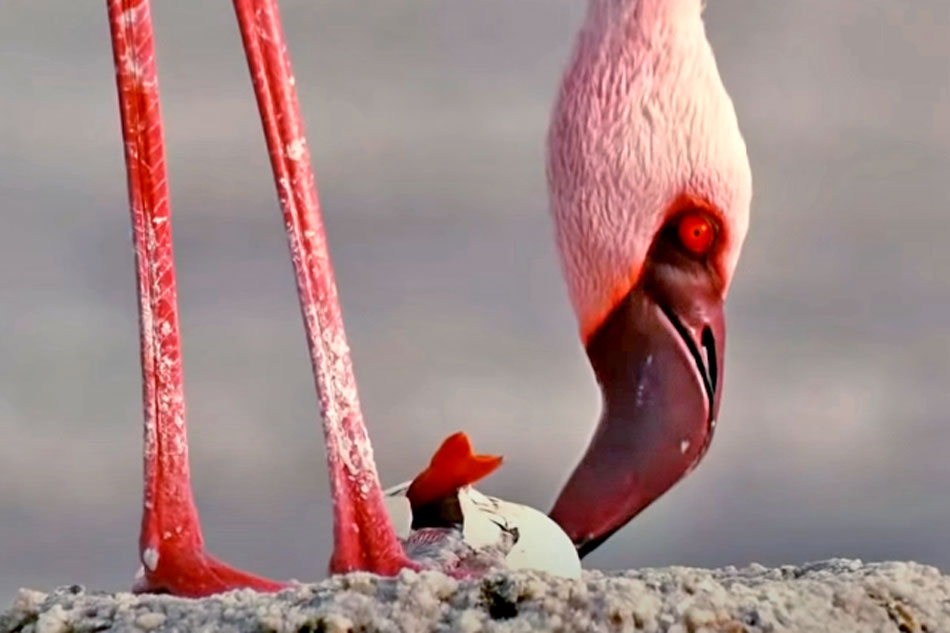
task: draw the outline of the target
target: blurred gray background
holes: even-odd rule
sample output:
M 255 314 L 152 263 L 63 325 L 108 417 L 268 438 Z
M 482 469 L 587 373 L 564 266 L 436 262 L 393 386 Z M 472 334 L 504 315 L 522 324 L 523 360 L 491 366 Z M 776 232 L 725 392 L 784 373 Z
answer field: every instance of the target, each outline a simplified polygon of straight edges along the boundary
M 756 184 L 751 228 L 730 299 L 726 393 L 716 440 L 697 471 L 586 560 L 590 566 L 777 564 L 839 556 L 920 560 L 949 569 L 950 395 L 950 216 L 950 4 L 945 0 L 708 0 L 707 27 L 748 144 Z M 546 208 L 543 148 L 550 105 L 584 10 L 583 0 L 287 1 L 283 5 L 360 387 L 383 479 L 393 484 L 416 473 L 446 433 L 466 428 L 482 451 L 505 453 L 507 464 L 482 489 L 546 509 L 581 451 L 599 413 L 598 394 L 578 341 L 555 256 Z M 115 92 L 104 2 L 4 0 L 0 8 L 0 598 L 6 604 L 19 586 L 46 588 L 73 581 L 108 590 L 128 587 L 135 570 L 141 487 L 141 413 L 132 256 Z M 231 3 L 164 1 L 154 7 L 174 206 L 194 482 L 210 549 L 231 562 L 277 578 L 323 577 L 330 543 L 327 487 L 315 400 L 285 242 Z

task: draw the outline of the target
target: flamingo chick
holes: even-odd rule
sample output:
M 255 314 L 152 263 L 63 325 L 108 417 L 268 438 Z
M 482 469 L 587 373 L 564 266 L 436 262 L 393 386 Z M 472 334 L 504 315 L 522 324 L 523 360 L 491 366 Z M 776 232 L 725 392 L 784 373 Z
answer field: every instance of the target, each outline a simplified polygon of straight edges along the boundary
M 475 454 L 466 434 L 459 432 L 446 439 L 436 452 L 427 468 L 411 481 L 392 487 L 383 494 L 398 537 L 406 544 L 407 555 L 426 566 L 472 574 L 498 568 L 537 570 L 569 578 L 579 578 L 581 567 L 577 551 L 563 530 L 552 520 L 536 509 L 485 495 L 472 488 L 472 484 L 487 476 L 502 464 L 502 457 Z

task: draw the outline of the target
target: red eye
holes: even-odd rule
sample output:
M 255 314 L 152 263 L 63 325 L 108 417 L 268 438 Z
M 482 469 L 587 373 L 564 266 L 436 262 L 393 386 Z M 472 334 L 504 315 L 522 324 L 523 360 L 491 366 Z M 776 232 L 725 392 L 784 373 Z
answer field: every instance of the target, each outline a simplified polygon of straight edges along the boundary
M 695 255 L 704 255 L 710 250 L 715 238 L 715 229 L 711 220 L 704 213 L 693 211 L 683 216 L 680 220 L 678 226 L 678 236 L 682 246 Z

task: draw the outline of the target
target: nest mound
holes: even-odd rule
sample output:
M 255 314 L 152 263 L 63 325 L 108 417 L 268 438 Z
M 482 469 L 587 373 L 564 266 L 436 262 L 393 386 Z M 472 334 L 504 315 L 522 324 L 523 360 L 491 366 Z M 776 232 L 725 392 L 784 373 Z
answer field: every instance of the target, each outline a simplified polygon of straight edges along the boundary
M 747 633 L 782 631 L 868 631 L 918 633 L 950 632 L 950 578 L 933 567 L 906 562 L 864 564 L 860 561 L 839 559 L 799 566 L 728 568 L 713 570 L 677 567 L 608 573 L 587 570 L 578 581 L 527 572 L 493 574 L 477 580 L 459 582 L 437 572 L 405 572 L 393 579 L 358 572 L 313 584 L 301 584 L 275 595 L 238 591 L 201 600 L 123 593 L 111 594 L 89 591 L 77 585 L 45 593 L 22 589 L 12 606 L 0 615 L 0 633 L 78 633 L 98 631 L 195 631 L 324 633 L 419 631 L 447 631 L 473 633 L 480 631 L 636 631 L 682 633 L 712 632 Z

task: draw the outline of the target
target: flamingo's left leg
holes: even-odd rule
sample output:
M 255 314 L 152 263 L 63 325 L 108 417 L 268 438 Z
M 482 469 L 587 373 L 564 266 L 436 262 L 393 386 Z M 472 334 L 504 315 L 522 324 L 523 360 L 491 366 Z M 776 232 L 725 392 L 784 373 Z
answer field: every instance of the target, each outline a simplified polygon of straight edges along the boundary
M 317 390 L 321 406 L 334 513 L 334 549 L 329 568 L 334 573 L 361 570 L 390 575 L 405 567 L 419 567 L 408 559 L 398 539 L 385 506 L 368 435 L 362 417 L 332 269 L 288 51 L 280 21 L 276 0 L 233 0 L 236 11 L 268 147 L 292 257 Z

